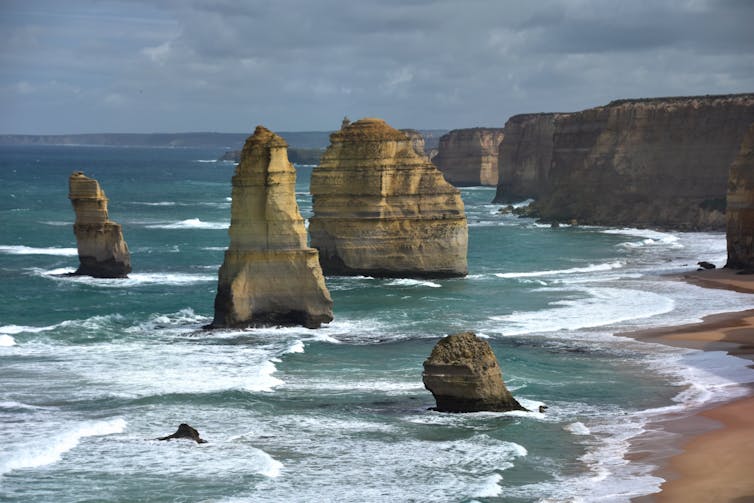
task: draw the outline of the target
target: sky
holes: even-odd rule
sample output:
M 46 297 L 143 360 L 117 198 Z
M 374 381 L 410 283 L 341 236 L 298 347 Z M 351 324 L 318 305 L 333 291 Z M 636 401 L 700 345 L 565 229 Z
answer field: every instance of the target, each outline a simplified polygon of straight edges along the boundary
M 519 113 L 576 111 L 623 98 L 754 92 L 754 0 L 130 0 L 0 0 L 0 134 L 60 134 L 110 132 L 251 132 L 258 123 L 277 131 L 337 130 L 343 118 L 381 117 L 397 128 L 450 129 L 481 126 L 502 127 L 509 117 Z

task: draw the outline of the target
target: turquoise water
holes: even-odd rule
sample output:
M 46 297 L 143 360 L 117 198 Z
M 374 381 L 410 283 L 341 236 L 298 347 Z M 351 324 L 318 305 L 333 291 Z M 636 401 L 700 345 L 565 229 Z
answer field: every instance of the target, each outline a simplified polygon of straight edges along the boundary
M 718 233 L 663 233 L 633 229 L 550 227 L 498 213 L 493 188 L 474 187 L 462 189 L 470 226 L 468 278 L 428 280 L 329 277 L 327 283 L 335 303 L 335 321 L 320 330 L 292 328 L 204 332 L 199 328 L 211 320 L 218 271 L 228 239 L 232 164 L 210 162 L 222 153 L 216 150 L 73 147 L 0 148 L 0 426 L 5 441 L 0 456 L 0 501 L 47 501 L 619 501 L 656 491 L 662 480 L 651 474 L 651 467 L 623 461 L 630 439 L 648 429 L 656 418 L 744 392 L 736 383 L 752 379 L 743 361 L 726 356 L 641 343 L 613 335 L 622 331 L 693 321 L 706 314 L 752 307 L 748 295 L 705 289 L 662 278 L 660 274 L 689 270 L 700 259 L 724 263 L 725 237 Z M 488 338 L 499 359 L 510 390 L 530 410 L 546 403 L 548 412 L 448 415 L 429 411 L 434 402 L 421 383 L 422 363 L 440 336 L 468 329 Z M 72 211 L 67 196 L 67 177 L 76 169 L 98 179 L 109 198 L 110 218 L 122 224 L 135 270 L 126 281 L 59 276 L 77 267 Z M 159 442 L 152 439 L 173 432 L 181 421 L 195 426 L 209 443 Z M 312 167 L 299 166 L 297 195 L 303 216 L 312 214 L 308 183 Z

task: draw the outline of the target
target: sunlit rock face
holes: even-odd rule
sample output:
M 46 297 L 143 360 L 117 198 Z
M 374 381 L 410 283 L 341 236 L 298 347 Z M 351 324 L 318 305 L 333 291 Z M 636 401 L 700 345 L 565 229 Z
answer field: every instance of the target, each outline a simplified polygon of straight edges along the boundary
M 431 161 L 440 169 L 446 180 L 455 186 L 496 186 L 498 182 L 498 158 L 499 146 L 503 140 L 503 130 L 499 128 L 472 128 L 468 129 L 459 129 L 451 131 L 440 138 L 438 154 Z
M 727 268 L 754 270 L 754 122 L 745 136 L 738 154 L 730 168 L 727 201 L 727 243 L 728 255 Z
M 229 230 L 230 244 L 219 272 L 218 290 L 215 301 L 215 315 L 211 328 L 277 325 L 299 325 L 315 328 L 332 320 L 332 300 L 326 286 L 315 249 L 308 247 L 305 226 L 295 199 L 296 171 L 287 156 L 287 144 L 281 137 L 259 125 L 252 136 L 247 139 L 232 182 L 231 224 Z
M 73 227 L 76 238 L 80 265 L 74 274 L 91 276 L 99 278 L 125 278 L 131 271 L 130 254 L 119 224 L 109 220 L 108 213 L 108 200 L 96 179 L 87 177 L 81 172 L 73 172 L 69 179 L 69 198 L 75 211 L 76 219 Z
M 726 225 L 725 209 L 729 166 L 738 153 L 743 136 L 754 119 L 754 94 L 621 100 L 599 107 L 559 116 L 555 120 L 552 156 L 546 192 L 536 202 L 536 209 L 544 220 L 568 221 L 575 220 L 583 224 L 639 226 L 688 230 L 723 230 Z
M 323 155 L 319 166 L 313 170 L 311 181 L 314 215 L 310 221 L 311 245 L 319 250 L 321 264 L 326 275 L 367 275 L 381 277 L 445 277 L 464 276 L 467 272 L 467 250 L 468 232 L 464 206 L 458 190 L 446 182 L 439 170 L 425 158 L 417 154 L 409 138 L 380 119 L 369 118 L 346 124 L 331 136 L 331 144 Z

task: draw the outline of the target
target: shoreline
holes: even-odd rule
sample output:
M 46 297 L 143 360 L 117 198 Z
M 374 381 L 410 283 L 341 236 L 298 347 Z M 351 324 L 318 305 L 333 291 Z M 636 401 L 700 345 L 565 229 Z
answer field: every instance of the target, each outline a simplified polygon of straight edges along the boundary
M 652 429 L 632 440 L 626 460 L 647 462 L 656 466 L 651 473 L 665 480 L 660 487 L 660 492 L 631 499 L 637 503 L 660 502 L 730 502 L 741 503 L 754 500 L 754 398 L 754 384 L 742 383 L 747 392 L 745 396 L 710 404 L 684 414 L 672 414 L 651 423 Z M 709 351 L 725 351 L 727 354 L 752 361 L 749 367 L 754 369 L 754 308 L 743 311 L 722 313 L 704 317 L 702 322 L 617 334 L 646 342 Z M 727 289 L 754 294 L 754 275 L 737 275 L 735 271 L 724 269 L 682 273 L 675 278 L 701 287 Z M 658 450 L 658 441 L 665 446 Z

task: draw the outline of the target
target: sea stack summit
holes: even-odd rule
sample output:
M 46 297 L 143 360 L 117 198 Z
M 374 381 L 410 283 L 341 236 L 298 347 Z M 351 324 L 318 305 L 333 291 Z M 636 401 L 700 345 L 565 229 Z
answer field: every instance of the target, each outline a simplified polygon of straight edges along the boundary
M 332 320 L 332 300 L 326 287 L 316 250 L 308 247 L 305 226 L 295 199 L 295 169 L 288 159 L 286 143 L 283 138 L 259 125 L 253 135 L 246 140 L 232 183 L 231 225 L 229 230 L 230 244 L 220 269 L 214 319 L 209 328 L 240 327 L 274 325 L 301 325 L 314 329 Z
M 80 264 L 74 275 L 86 275 L 98 278 L 125 278 L 131 270 L 130 255 L 119 224 L 109 220 L 108 215 L 107 199 L 97 180 L 87 177 L 81 172 L 73 172 L 69 179 L 69 196 L 76 215 L 74 227 Z
M 325 152 L 318 167 L 313 170 L 311 181 L 314 215 L 310 221 L 311 245 L 319 250 L 320 262 L 326 275 L 366 275 L 378 277 L 456 277 L 467 275 L 467 221 L 459 191 L 446 181 L 439 170 L 424 157 L 417 154 L 406 134 L 391 127 L 380 119 L 367 118 L 345 124 L 330 136 L 331 144 Z

